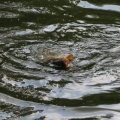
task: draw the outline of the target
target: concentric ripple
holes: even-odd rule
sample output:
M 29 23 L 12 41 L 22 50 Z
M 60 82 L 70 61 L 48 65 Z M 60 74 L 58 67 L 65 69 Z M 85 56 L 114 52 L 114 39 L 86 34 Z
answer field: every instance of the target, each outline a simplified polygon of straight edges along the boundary
M 108 2 L 92 2 L 91 0 L 81 1 L 76 0 L 48 1 L 50 0 L 44 1 L 33 0 L 29 2 L 27 1 L 22 2 L 18 0 L 16 1 L 12 0 L 8 2 L 1 1 L 0 4 L 0 73 L 0 117 L 5 120 L 12 120 L 16 119 L 21 120 L 27 120 L 52 119 L 56 120 L 63 119 L 94 119 L 98 120 L 111 119 L 119 120 L 120 104 L 119 96 L 120 90 L 120 23 L 119 9 L 120 5 L 119 2 L 114 3 Z M 74 55 L 74 59 L 71 61 L 69 69 L 64 70 L 58 70 L 51 67 L 44 63 L 44 60 L 51 55 L 67 54 L 65 53 L 70 53 Z

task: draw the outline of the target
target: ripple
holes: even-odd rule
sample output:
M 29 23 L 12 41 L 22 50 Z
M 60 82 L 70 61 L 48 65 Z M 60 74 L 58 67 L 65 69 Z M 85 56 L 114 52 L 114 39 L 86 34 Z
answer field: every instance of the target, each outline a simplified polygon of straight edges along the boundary
M 10 12 L 0 11 L 0 18 L 18 18 L 19 16 L 19 14 L 17 14 Z
M 113 11 L 120 12 L 120 6 L 118 5 L 104 5 L 100 6 L 94 5 L 86 1 L 80 1 L 80 3 L 78 5 L 82 7 L 95 9 L 108 10 Z
M 0 99 L 0 102 L 2 106 L 6 105 L 7 109 L 4 110 L 5 114 L 7 111 L 7 116 L 14 118 L 13 114 L 16 115 L 18 115 L 18 112 L 12 112 L 14 113 L 9 112 L 12 110 L 10 109 L 11 107 L 13 111 L 16 111 L 27 110 L 27 113 L 29 113 L 28 115 L 24 114 L 23 118 L 27 118 L 31 119 L 30 117 L 34 118 L 38 118 L 42 116 L 46 117 L 53 119 L 57 119 L 58 117 L 62 119 L 63 118 L 69 118 L 73 119 L 78 118 L 86 118 L 86 119 L 90 117 L 94 118 L 98 118 L 98 117 L 102 119 L 103 118 L 109 119 L 111 116 L 111 118 L 115 118 L 119 117 L 119 104 L 107 105 L 92 107 L 88 106 L 84 107 L 68 107 L 70 108 L 57 106 L 47 105 L 41 105 L 43 104 L 27 101 L 25 101 L 13 98 L 14 97 L 7 96 L 3 94 L 0 93 L 0 95 L 2 99 Z M 26 113 L 25 111 L 23 112 L 21 112 L 18 117 L 21 116 L 22 116 L 23 113 Z M 33 116 L 33 113 L 35 113 L 35 116 Z M 34 111 L 33 109 L 34 107 Z M 91 115 L 92 113 L 92 117 Z
M 120 19 L 119 14 L 119 5 L 116 1 L 111 4 L 112 1 L 104 1 L 91 2 L 75 0 L 49 1 L 50 0 L 42 1 L 35 0 L 27 2 L 27 1 L 22 2 L 18 0 L 16 1 L 13 0 L 8 2 L 1 1 L 0 4 L 1 8 L 0 9 L 0 60 L 0 87 L 1 91 L 0 96 L 0 115 L 6 119 L 37 119 L 102 119 L 119 119 L 119 101 L 120 71 L 119 67 L 120 61 L 120 46 L 119 48 L 120 40 L 120 27 L 119 23 Z M 66 54 L 71 52 L 74 56 L 73 62 L 72 60 L 69 68 L 65 70 L 57 70 L 44 63 L 44 59 L 48 58 L 52 55 Z

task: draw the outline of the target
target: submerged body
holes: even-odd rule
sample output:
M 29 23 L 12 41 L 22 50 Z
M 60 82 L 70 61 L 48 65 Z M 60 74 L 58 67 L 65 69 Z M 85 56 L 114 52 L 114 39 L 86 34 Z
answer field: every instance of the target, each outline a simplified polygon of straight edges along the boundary
M 55 68 L 64 68 L 64 69 L 68 67 L 69 66 L 69 62 L 73 59 L 73 55 L 71 54 L 63 54 L 61 55 L 52 57 L 46 60 L 45 63 L 47 63 L 51 66 Z

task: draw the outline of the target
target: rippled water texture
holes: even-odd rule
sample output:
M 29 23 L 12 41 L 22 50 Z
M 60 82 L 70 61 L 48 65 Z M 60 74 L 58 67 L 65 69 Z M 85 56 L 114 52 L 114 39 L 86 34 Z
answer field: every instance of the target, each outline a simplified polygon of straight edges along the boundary
M 1 120 L 69 120 L 77 119 L 84 120 L 120 120 L 120 0 L 101 0 L 100 1 L 94 0 L 46 0 L 8 0 L 10 1 L 0 0 L 0 116 Z M 70 53 L 74 55 L 73 61 L 71 61 L 70 66 L 67 70 L 57 70 L 44 64 L 43 58 L 47 56 L 48 58 L 48 53 L 63 54 Z

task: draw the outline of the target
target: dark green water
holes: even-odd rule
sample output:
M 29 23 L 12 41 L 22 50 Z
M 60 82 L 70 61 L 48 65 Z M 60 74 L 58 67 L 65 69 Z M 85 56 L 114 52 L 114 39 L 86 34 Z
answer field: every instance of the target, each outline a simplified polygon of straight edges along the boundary
M 120 1 L 118 0 L 80 0 L 29 0 L 8 0 L 10 1 L 0 0 L 0 120 L 110 120 L 120 120 Z M 58 53 L 71 53 L 74 55 L 74 59 L 71 63 L 71 67 L 66 70 L 57 70 L 45 65 L 40 61 L 45 51 L 52 51 Z

